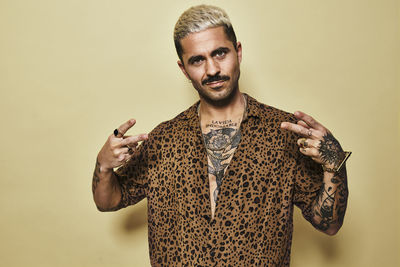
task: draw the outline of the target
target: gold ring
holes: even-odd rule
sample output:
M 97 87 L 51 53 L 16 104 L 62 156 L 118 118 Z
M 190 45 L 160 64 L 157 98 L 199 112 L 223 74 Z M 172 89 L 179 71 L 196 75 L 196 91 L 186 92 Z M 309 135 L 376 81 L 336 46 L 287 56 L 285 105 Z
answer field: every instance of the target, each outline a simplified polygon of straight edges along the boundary
M 303 148 L 308 146 L 308 142 L 307 142 L 306 138 L 301 138 L 300 140 L 299 138 L 300 146 L 301 147 Z

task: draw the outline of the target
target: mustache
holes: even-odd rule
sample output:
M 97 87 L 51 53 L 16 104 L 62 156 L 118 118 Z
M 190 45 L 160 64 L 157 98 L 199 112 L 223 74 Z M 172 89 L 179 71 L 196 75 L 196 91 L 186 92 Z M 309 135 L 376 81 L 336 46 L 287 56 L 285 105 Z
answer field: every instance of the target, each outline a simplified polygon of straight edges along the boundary
M 227 81 L 231 78 L 229 76 L 221 75 L 223 76 L 219 75 L 214 75 L 216 76 L 212 76 L 202 81 L 202 85 L 204 85 L 208 83 L 220 81 Z

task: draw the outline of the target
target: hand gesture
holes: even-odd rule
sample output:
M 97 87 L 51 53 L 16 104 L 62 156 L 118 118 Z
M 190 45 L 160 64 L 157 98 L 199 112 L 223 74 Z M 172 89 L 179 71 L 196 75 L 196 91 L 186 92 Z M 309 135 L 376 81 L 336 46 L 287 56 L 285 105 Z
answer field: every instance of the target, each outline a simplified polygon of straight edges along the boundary
M 303 138 L 298 139 L 297 143 L 300 148 L 300 152 L 305 155 L 309 156 L 318 163 L 329 169 L 336 168 L 341 164 L 346 155 L 339 143 L 333 136 L 330 131 L 310 116 L 297 110 L 294 114 L 298 120 L 297 124 L 282 121 L 281 128 L 289 130 L 303 136 Z
M 125 136 L 125 133 L 137 122 L 133 119 L 129 120 L 114 131 L 114 133 L 109 136 L 106 142 L 100 151 L 97 160 L 102 170 L 112 170 L 112 169 L 120 166 L 124 163 L 130 160 L 139 142 L 148 139 L 148 134 L 143 134 L 132 136 Z

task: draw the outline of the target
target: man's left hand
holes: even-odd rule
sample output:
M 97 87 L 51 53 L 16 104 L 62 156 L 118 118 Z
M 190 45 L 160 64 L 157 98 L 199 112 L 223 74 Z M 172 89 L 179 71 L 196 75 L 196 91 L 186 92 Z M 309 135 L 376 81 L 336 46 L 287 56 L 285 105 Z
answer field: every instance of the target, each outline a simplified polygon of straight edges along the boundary
M 330 131 L 310 116 L 297 110 L 294 114 L 298 120 L 296 124 L 288 122 L 282 122 L 281 127 L 283 129 L 289 130 L 303 136 L 303 138 L 298 139 L 297 143 L 300 148 L 300 152 L 305 155 L 309 156 L 318 163 L 323 165 L 327 168 L 332 168 L 337 167 L 341 163 L 345 156 L 345 154 L 338 141 L 333 136 Z

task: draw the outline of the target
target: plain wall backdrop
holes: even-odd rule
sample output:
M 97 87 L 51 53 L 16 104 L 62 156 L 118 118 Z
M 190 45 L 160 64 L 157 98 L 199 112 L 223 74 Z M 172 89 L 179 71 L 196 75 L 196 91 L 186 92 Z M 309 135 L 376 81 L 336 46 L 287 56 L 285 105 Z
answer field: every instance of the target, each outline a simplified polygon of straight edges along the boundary
M 199 97 L 178 68 L 172 37 L 175 22 L 185 9 L 203 2 L 182 0 L 157 1 L 97 0 L 0 0 L 0 171 L 0 266 L 85 266 L 149 266 L 145 201 L 115 213 L 99 213 L 92 200 L 91 181 L 96 155 L 108 136 L 114 129 L 130 118 L 137 118 L 137 125 L 129 132 L 134 134 L 148 132 L 161 122 L 172 118 L 195 102 Z M 333 132 L 344 148 L 354 152 L 347 165 L 350 191 L 348 208 L 343 228 L 336 236 L 330 237 L 319 232 L 304 220 L 296 207 L 292 260 L 293 267 L 336 266 L 399 266 L 399 163 L 400 137 L 399 2 L 394 0 L 352 0 L 324 1 L 310 0 L 288 1 L 234 1 L 223 0 L 206 2 L 223 7 L 229 14 L 243 49 L 240 88 L 262 102 L 290 112 L 301 110 L 312 115 Z

